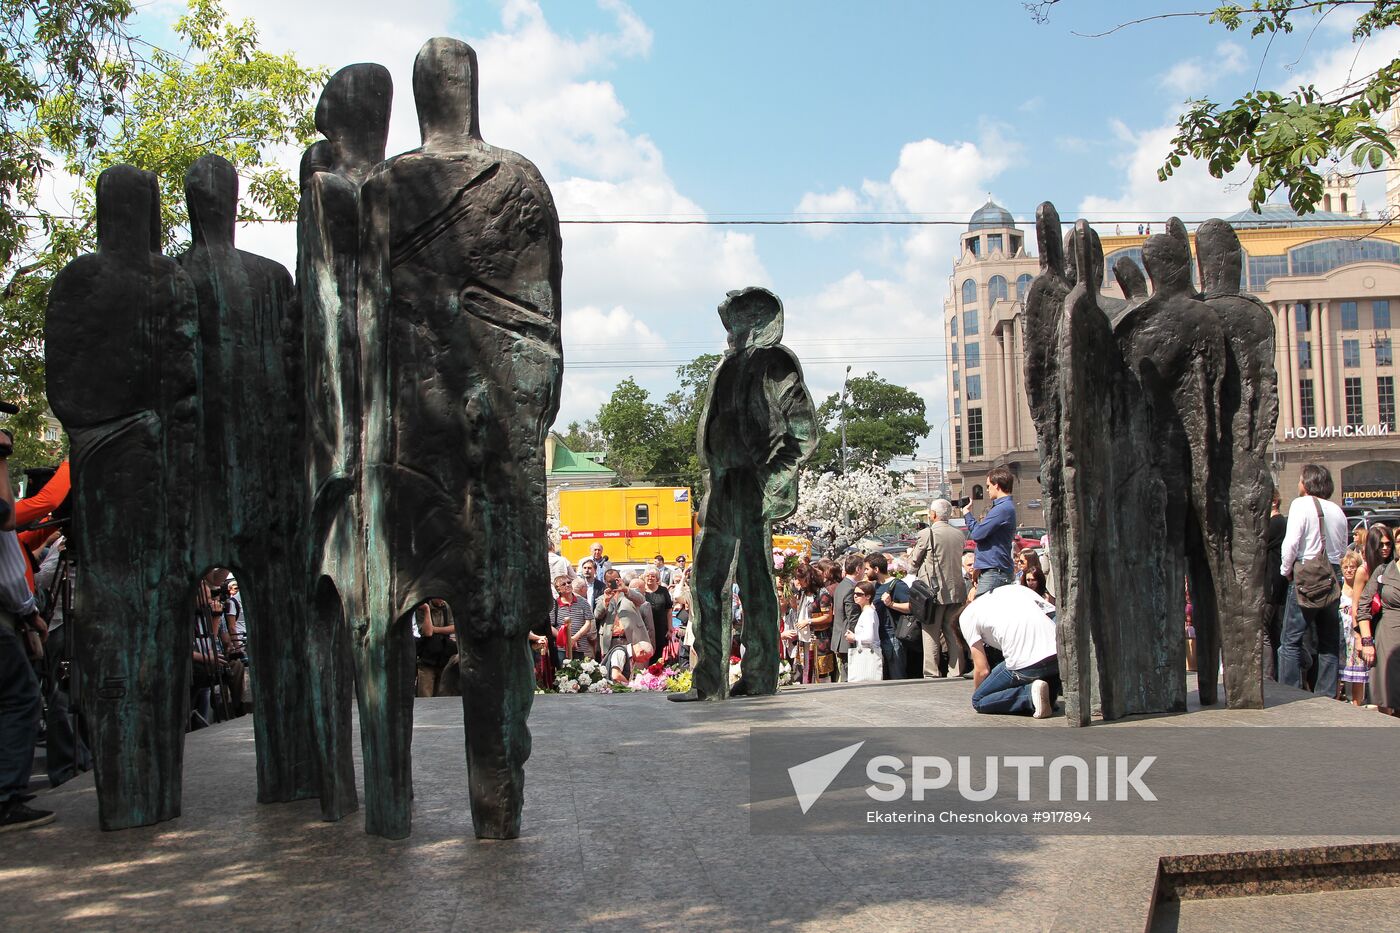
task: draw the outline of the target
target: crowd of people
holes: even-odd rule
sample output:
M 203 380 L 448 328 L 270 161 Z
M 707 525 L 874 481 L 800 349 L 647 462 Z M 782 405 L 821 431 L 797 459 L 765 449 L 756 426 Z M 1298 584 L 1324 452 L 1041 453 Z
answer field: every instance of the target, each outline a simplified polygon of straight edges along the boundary
M 1385 524 L 1360 522 L 1349 536 L 1347 515 L 1330 499 L 1335 490 L 1332 476 L 1325 466 L 1309 464 L 1302 467 L 1296 494 L 1285 517 L 1279 510 L 1279 494 L 1275 491 L 1268 539 L 1271 576 L 1267 596 L 1264 666 L 1266 675 L 1285 684 L 1395 716 L 1400 708 L 1400 568 L 1395 567 L 1395 532 Z
M 986 478 L 991 503 L 979 517 L 943 498 L 935 499 L 905 556 L 855 552 L 813 560 L 805 555 L 777 575 L 781 651 L 795 682 L 811 683 L 970 677 L 975 711 L 1052 717 L 1061 688 L 1056 643 L 1056 610 L 1045 547 L 1022 549 L 1011 495 L 1014 481 L 1008 469 L 996 466 Z M 1361 524 L 1348 542 L 1348 518 L 1334 502 L 1332 477 L 1325 467 L 1309 464 L 1302 468 L 1297 495 L 1284 517 L 1275 492 L 1267 542 L 1271 575 L 1265 594 L 1264 674 L 1285 684 L 1396 715 L 1400 704 L 1400 569 L 1395 566 L 1395 533 L 1385 524 Z M 16 501 L 10 494 L 10 435 L 0 430 L 0 831 L 46 824 L 54 814 L 30 806 L 29 784 L 36 740 L 43 731 L 49 779 L 54 787 L 91 766 L 69 697 L 72 647 L 65 618 L 71 610 L 71 569 L 65 558 L 65 505 L 70 483 L 67 465 L 29 472 L 28 495 Z M 658 661 L 681 668 L 695 663 L 691 570 L 683 554 L 670 564 L 661 553 L 642 568 L 615 568 L 599 543 L 575 566 L 550 543 L 551 604 L 529 634 L 540 689 L 553 689 L 558 666 L 569 660 L 593 660 L 619 685 Z M 250 711 L 248 625 L 239 583 L 227 570 L 214 570 L 201 581 L 192 624 L 190 728 L 200 728 Z M 456 634 L 451 608 L 436 598 L 416 608 L 412 619 L 419 697 L 460 696 Z M 742 664 L 743 598 L 736 584 L 730 597 L 735 631 L 730 653 Z

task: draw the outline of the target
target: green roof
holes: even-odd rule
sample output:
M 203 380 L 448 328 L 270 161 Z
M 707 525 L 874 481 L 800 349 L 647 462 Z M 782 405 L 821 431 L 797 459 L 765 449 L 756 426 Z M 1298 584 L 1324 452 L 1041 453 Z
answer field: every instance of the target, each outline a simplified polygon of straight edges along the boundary
M 570 450 L 556 436 L 553 462 L 550 466 L 548 472 L 555 474 L 563 473 L 578 474 L 613 475 L 614 471 L 590 459 L 585 455 Z

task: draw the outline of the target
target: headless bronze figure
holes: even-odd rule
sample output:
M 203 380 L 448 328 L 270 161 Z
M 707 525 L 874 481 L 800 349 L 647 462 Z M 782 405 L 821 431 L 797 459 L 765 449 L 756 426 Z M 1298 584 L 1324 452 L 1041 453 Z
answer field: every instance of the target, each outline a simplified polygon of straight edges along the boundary
M 366 526 L 369 611 L 356 633 L 369 829 L 393 837 L 409 830 L 409 747 L 413 685 L 411 610 L 432 596 L 447 600 L 457 625 L 473 822 L 479 838 L 518 836 L 523 795 L 523 766 L 531 750 L 527 719 L 535 687 L 527 634 L 532 620 L 547 611 L 548 573 L 536 557 L 547 550 L 543 444 L 557 410 L 562 376 L 560 325 L 561 244 L 557 216 L 548 187 L 529 160 L 481 141 L 475 52 L 463 42 L 438 37 L 425 44 L 415 62 L 413 82 L 423 146 L 380 164 L 363 185 L 359 314 L 364 422 L 363 504 Z
M 179 816 L 184 735 L 188 719 L 191 646 L 190 529 L 197 449 L 195 297 L 191 282 L 174 261 L 162 255 L 156 176 L 124 164 L 104 170 L 97 184 L 98 250 L 66 265 L 52 284 L 46 321 L 46 356 L 50 405 L 72 439 L 73 519 L 69 545 L 78 566 L 73 621 L 82 631 L 74 641 L 82 684 L 82 707 L 90 727 L 101 827 L 110 830 L 150 824 Z

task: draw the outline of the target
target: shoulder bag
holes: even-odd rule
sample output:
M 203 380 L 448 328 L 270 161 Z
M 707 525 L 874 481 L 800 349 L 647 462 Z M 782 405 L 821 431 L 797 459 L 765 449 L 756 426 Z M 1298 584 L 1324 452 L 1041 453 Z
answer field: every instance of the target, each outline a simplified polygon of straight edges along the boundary
M 1301 608 L 1312 609 L 1323 608 L 1341 599 L 1340 585 L 1327 555 L 1323 513 L 1316 497 L 1311 497 L 1318 516 L 1319 551 L 1314 556 L 1295 563 L 1293 578 L 1297 603 Z

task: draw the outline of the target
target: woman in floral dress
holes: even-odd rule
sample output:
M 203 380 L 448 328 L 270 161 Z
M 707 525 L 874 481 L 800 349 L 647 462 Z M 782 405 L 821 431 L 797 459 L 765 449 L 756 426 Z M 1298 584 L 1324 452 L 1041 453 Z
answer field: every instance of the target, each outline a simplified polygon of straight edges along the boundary
M 1360 598 L 1360 590 L 1355 587 L 1358 571 L 1364 562 L 1361 554 L 1355 551 L 1349 551 L 1342 557 L 1343 588 L 1340 607 L 1343 653 L 1343 666 L 1339 675 L 1341 699 L 1348 699 L 1356 706 L 1363 706 L 1365 687 L 1369 675 L 1368 666 L 1362 657 L 1360 638 L 1356 626 L 1355 600 Z

